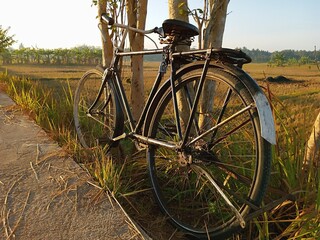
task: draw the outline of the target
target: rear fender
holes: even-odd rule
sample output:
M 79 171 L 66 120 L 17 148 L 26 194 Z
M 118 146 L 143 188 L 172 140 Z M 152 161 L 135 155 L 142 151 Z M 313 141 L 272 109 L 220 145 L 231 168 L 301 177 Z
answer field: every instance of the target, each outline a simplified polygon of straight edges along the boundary
M 269 102 L 267 98 L 262 90 L 256 82 L 246 73 L 242 69 L 235 66 L 231 64 L 211 62 L 209 67 L 218 68 L 222 70 L 227 72 L 235 77 L 245 85 L 253 97 L 257 108 L 260 121 L 261 131 L 261 136 L 267 141 L 272 144 L 276 144 L 276 139 L 275 126 L 271 109 Z M 161 98 L 170 87 L 170 82 L 168 79 L 163 85 L 157 92 L 153 101 L 150 105 L 145 122 L 143 134 L 147 136 L 150 123 L 156 106 L 158 105 Z M 179 79 L 183 75 L 190 71 L 203 68 L 204 62 L 202 61 L 198 61 L 193 63 L 185 65 L 177 71 L 176 75 L 176 79 Z
M 230 64 L 223 64 L 223 69 L 237 78 L 245 85 L 253 97 L 254 101 L 256 105 L 260 121 L 261 131 L 261 135 L 265 140 L 274 145 L 276 144 L 276 136 L 275 125 L 271 107 L 267 98 L 262 90 L 255 80 L 253 79 L 245 72 L 242 69 Z M 221 63 L 214 65 L 218 67 L 222 65 Z

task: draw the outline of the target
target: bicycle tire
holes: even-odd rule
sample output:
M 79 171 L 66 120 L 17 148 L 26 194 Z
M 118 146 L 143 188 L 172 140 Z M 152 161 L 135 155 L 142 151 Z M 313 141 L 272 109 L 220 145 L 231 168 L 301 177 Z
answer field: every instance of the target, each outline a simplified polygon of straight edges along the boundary
M 149 166 L 149 172 L 155 197 L 161 209 L 175 226 L 193 236 L 201 238 L 212 237 L 226 237 L 240 229 L 240 222 L 233 212 L 210 182 L 211 177 L 216 182 L 244 219 L 254 205 L 258 206 L 261 202 L 266 189 L 270 173 L 271 155 L 271 144 L 261 137 L 260 130 L 259 115 L 254 107 L 230 121 L 183 150 L 174 150 L 161 146 L 149 145 L 147 149 L 147 158 Z M 228 72 L 210 65 L 205 81 L 215 84 L 212 108 L 200 109 L 198 104 L 188 142 L 240 110 L 250 105 L 254 106 L 253 92 L 248 90 L 241 80 Z M 155 104 L 151 105 L 150 111 L 153 115 L 150 121 L 148 135 L 151 138 L 176 144 L 178 149 L 181 141 L 178 136 L 173 108 L 171 90 L 168 86 L 167 91 L 161 91 L 160 96 L 155 98 Z M 189 115 L 198 82 L 202 73 L 202 68 L 183 73 L 177 82 L 175 88 L 182 98 L 191 99 L 190 104 L 179 105 L 180 110 Z M 209 117 L 203 126 L 199 126 L 200 115 Z M 184 128 L 186 121 L 180 112 L 180 125 Z M 210 177 L 206 176 L 207 172 Z
M 107 145 L 111 145 L 111 140 L 112 138 L 121 134 L 123 130 L 123 118 L 120 109 L 119 103 L 114 93 L 113 87 L 109 81 L 105 84 L 103 92 L 96 105 L 89 114 L 88 110 L 94 102 L 98 94 L 102 81 L 103 72 L 97 69 L 91 69 L 86 72 L 79 81 L 74 97 L 73 114 L 75 127 L 79 141 L 84 148 L 92 148 L 99 145 L 104 147 Z

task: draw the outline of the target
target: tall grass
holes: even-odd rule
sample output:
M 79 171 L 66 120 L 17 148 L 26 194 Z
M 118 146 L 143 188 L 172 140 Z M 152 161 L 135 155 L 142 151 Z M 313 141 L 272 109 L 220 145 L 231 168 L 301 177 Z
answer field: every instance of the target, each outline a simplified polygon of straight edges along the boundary
M 65 86 L 61 86 L 62 90 L 62 94 L 55 94 L 48 88 L 44 86 L 38 81 L 33 81 L 25 77 L 11 76 L 4 74 L 0 75 L 0 79 L 6 83 L 6 90 L 9 96 L 20 106 L 46 131 L 50 134 L 53 139 L 57 141 L 62 145 L 73 145 L 74 143 L 75 136 L 73 128 L 72 105 L 73 100 L 71 90 L 68 84 Z
M 309 111 L 300 114 L 301 118 L 299 119 L 298 128 L 296 116 L 289 114 L 293 111 L 286 108 L 281 101 L 274 99 L 273 104 L 277 128 L 277 144 L 273 153 L 273 160 L 270 187 L 265 198 L 265 205 L 284 196 L 288 196 L 287 200 L 284 201 L 253 222 L 259 230 L 257 239 L 320 239 L 320 204 L 320 182 L 319 167 L 313 165 L 303 166 L 306 141 L 307 141 L 311 130 L 304 127 L 311 125 L 307 116 Z
M 130 183 L 126 181 L 121 182 L 123 175 L 129 176 L 133 174 L 133 171 L 129 172 L 131 168 L 128 163 L 119 161 L 115 163 L 107 156 L 102 148 L 82 149 L 78 144 L 73 121 L 73 90 L 67 80 L 66 84 L 61 83 L 53 88 L 49 88 L 41 83 L 41 81 L 35 81 L 24 77 L 10 76 L 5 72 L 0 74 L 0 81 L 5 83 L 6 87 L 6 91 L 11 98 L 27 113 L 56 141 L 79 163 L 87 169 L 95 179 L 99 182 L 102 187 L 111 191 L 114 195 L 129 194 L 134 194 L 135 191 L 133 187 L 129 187 Z M 128 173 L 123 174 L 124 170 Z M 113 159 L 120 159 L 118 157 Z M 118 149 L 117 151 L 122 151 Z

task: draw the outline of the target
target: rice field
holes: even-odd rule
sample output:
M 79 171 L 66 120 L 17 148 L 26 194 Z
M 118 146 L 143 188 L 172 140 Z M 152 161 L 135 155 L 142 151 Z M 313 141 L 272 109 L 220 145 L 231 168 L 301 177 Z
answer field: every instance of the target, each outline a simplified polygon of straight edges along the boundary
M 280 100 L 283 106 L 288 110 L 291 117 L 296 116 L 296 121 L 301 118 L 301 113 L 304 112 L 308 113 L 308 126 L 312 124 L 312 120 L 315 119 L 316 115 L 320 108 L 320 72 L 316 65 L 287 66 L 283 67 L 271 67 L 266 63 L 252 63 L 244 66 L 244 70 L 249 73 L 252 77 L 258 81 L 259 85 L 271 92 L 274 100 Z M 8 71 L 8 73 L 15 75 L 25 76 L 31 79 L 38 80 L 59 92 L 59 83 L 70 82 L 72 89 L 85 71 L 95 66 L 85 66 L 33 65 L 8 65 L 0 67 L 1 71 Z M 157 73 L 158 67 L 158 63 L 154 62 L 146 62 L 144 76 L 146 93 L 151 87 L 154 79 Z M 129 64 L 124 64 L 122 78 L 126 89 L 130 89 L 130 71 Z M 269 77 L 276 77 L 283 76 L 289 80 L 285 82 L 268 82 L 264 80 Z

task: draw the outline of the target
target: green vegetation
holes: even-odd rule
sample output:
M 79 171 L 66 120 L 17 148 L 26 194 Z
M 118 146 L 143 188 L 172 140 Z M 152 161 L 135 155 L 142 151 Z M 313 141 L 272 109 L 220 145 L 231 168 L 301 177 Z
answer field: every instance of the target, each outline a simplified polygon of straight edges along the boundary
M 47 65 L 50 64 L 55 65 L 59 64 L 70 65 L 72 64 L 77 65 L 96 65 L 101 64 L 101 57 L 102 51 L 100 47 L 88 46 L 85 45 L 72 48 L 47 49 L 24 47 L 21 43 L 19 49 L 8 48 L 8 44 L 0 53 L 0 64 L 43 64 Z M 249 49 L 245 47 L 241 48 L 240 49 L 249 55 L 255 63 L 263 63 L 267 62 L 271 65 L 279 66 L 290 65 L 304 65 L 314 63 L 318 60 L 319 51 L 306 51 L 302 50 L 298 51 L 294 50 L 287 50 L 271 52 L 257 49 Z M 144 56 L 145 61 L 161 61 L 162 57 L 161 55 L 148 55 Z M 14 42 L 12 37 L 7 37 L 10 45 Z M 0 37 L 2 31 L 0 27 Z
M 320 73 L 316 65 L 309 64 L 301 66 L 269 67 L 265 64 L 248 64 L 245 70 L 251 74 L 266 91 L 272 102 L 277 124 L 277 145 L 274 150 L 274 159 L 270 187 L 264 201 L 265 206 L 283 197 L 272 209 L 250 222 L 248 230 L 240 234 L 249 239 L 317 239 L 320 235 L 320 183 L 319 166 L 302 166 L 306 142 L 311 132 L 311 127 L 320 108 Z M 108 189 L 121 201 L 128 213 L 146 229 L 157 234 L 156 239 L 168 239 L 174 230 L 167 226 L 161 214 L 157 212 L 156 204 L 152 201 L 152 195 L 147 181 L 146 164 L 143 153 L 129 154 L 128 143 L 123 143 L 121 147 L 112 154 L 118 156 L 117 161 L 110 161 L 110 157 L 103 155 L 103 149 L 94 149 L 85 151 L 78 147 L 74 131 L 72 115 L 72 101 L 76 80 L 89 66 L 41 66 L 9 65 L 0 69 L 0 78 L 10 96 L 29 114 L 82 165 L 88 169 L 104 189 Z M 285 83 L 267 83 L 264 79 L 268 76 L 276 77 L 280 75 L 286 76 L 290 81 Z M 155 73 L 150 70 L 156 68 L 156 64 L 148 63 L 146 68 L 148 75 L 146 81 L 148 86 Z
M 24 47 L 21 43 L 19 49 L 8 48 L 8 44 L 12 44 L 13 39 L 0 51 L 0 65 L 3 64 L 7 65 L 10 64 L 29 64 L 37 65 L 41 64 L 46 65 L 50 64 L 53 65 L 96 65 L 101 64 L 101 59 L 102 51 L 100 47 L 86 46 L 86 45 L 70 48 L 48 49 Z M 146 61 L 161 61 L 162 55 L 156 54 L 158 55 L 146 55 L 145 57 Z M 0 27 L 0 43 L 1 41 L 1 29 Z M 8 37 L 8 42 L 10 39 Z
M 13 36 L 9 36 L 8 33 L 8 32 L 10 28 L 5 29 L 4 30 L 0 24 L 0 54 L 13 44 L 16 41 L 13 38 Z
M 40 81 L 34 81 L 24 77 L 14 76 L 9 76 L 5 73 L 0 74 L 1 81 L 6 83 L 5 87 L 7 92 L 20 107 L 36 120 L 35 121 L 57 141 L 64 146 L 68 145 L 68 148 L 71 148 L 70 144 L 75 145 L 75 136 L 72 130 L 72 102 L 73 102 L 71 89 L 68 84 L 61 83 L 61 94 L 57 94 L 48 86 L 44 86 Z
M 268 62 L 271 65 L 279 66 L 290 65 L 303 65 L 307 64 L 316 63 L 318 59 L 319 52 L 315 50 L 316 51 L 294 50 L 285 50 L 272 52 L 256 49 L 254 49 L 250 50 L 245 47 L 241 48 L 240 49 L 249 55 L 255 63 L 264 63 Z
M 68 64 L 66 65 L 75 64 L 99 64 L 101 57 L 101 48 L 94 47 L 84 46 L 75 47 L 70 49 L 61 49 L 63 48 L 56 49 L 28 48 L 24 47 L 21 43 L 19 49 L 12 49 L 8 48 L 0 54 L 0 63 L 7 64 Z

